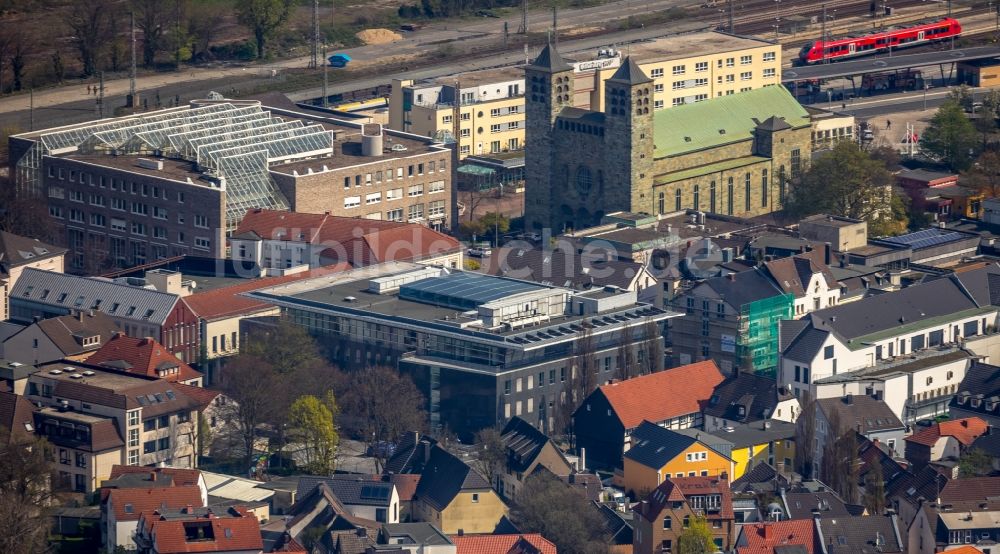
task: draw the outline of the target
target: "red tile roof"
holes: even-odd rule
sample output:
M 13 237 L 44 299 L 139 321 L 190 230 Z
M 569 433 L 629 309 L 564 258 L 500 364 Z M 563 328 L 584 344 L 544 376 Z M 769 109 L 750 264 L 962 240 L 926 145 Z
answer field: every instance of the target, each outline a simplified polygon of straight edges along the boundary
M 721 510 L 706 513 L 707 519 L 732 520 L 734 516 L 732 505 L 732 496 L 728 480 L 722 480 L 717 477 L 707 477 L 695 476 L 693 477 L 668 477 L 655 489 L 635 508 L 636 512 L 648 521 L 655 521 L 661 518 L 662 513 L 668 502 L 683 501 L 689 496 L 703 496 L 717 493 L 721 498 Z
M 221 395 L 221 391 L 178 383 L 175 386 L 176 389 L 196 401 L 200 407 L 199 411 L 204 409 L 219 396 Z
M 390 481 L 395 487 L 399 496 L 399 501 L 404 502 L 412 500 L 420 480 L 420 474 L 394 474 L 390 477 Z
M 146 474 L 155 473 L 165 475 L 169 475 L 173 480 L 174 486 L 198 486 L 201 478 L 201 472 L 196 469 L 177 468 L 167 467 L 150 467 L 119 465 L 114 465 L 108 480 L 113 480 L 125 474 Z
M 178 509 L 189 505 L 198 507 L 202 502 L 200 489 L 196 486 L 177 486 L 171 487 L 136 488 L 130 489 L 111 489 L 107 496 L 107 501 L 114 511 L 117 521 L 138 521 L 142 512 L 150 512 L 164 507 Z
M 987 431 L 987 422 L 977 417 L 972 417 L 941 422 L 905 438 L 906 441 L 927 446 L 932 446 L 943 436 L 953 437 L 965 446 L 971 445 L 974 440 Z
M 252 209 L 244 216 L 233 237 L 252 233 L 266 240 L 289 240 L 331 246 L 322 252 L 322 256 L 336 262 L 348 262 L 356 267 L 390 261 L 412 261 L 459 249 L 461 245 L 456 239 L 419 224 L 345 217 L 322 214 L 310 214 L 257 209 Z
M 941 502 L 949 504 L 964 502 L 986 502 L 990 499 L 1000 498 L 1000 477 L 970 477 L 959 479 L 952 479 L 940 490 L 939 497 Z
M 703 405 L 712 395 L 715 387 L 725 379 L 714 361 L 709 360 L 679 367 L 602 386 L 599 389 L 605 396 L 626 429 L 636 428 L 644 419 L 656 423 L 675 417 L 700 411 Z
M 164 519 L 156 513 L 144 515 L 144 524 L 143 535 L 153 538 L 155 553 L 160 554 L 222 552 L 245 551 L 263 551 L 263 542 L 257 518 L 244 509 L 238 507 L 228 513 L 233 515 L 220 517 L 213 514 L 180 519 Z M 209 523 L 212 530 L 212 539 L 187 540 L 185 526 L 193 523 Z
M 184 382 L 200 378 L 202 374 L 178 358 L 165 347 L 153 338 L 136 338 L 119 333 L 86 359 L 87 363 L 163 379 L 170 382 Z
M 747 524 L 743 526 L 742 533 L 747 545 L 737 547 L 737 554 L 773 554 L 774 548 L 779 546 L 800 545 L 804 546 L 809 554 L 814 554 L 815 546 L 815 528 L 813 519 L 803 519 L 772 522 Z
M 33 429 L 29 427 L 34 425 L 34 407 L 31 402 L 26 399 L 22 396 L 9 392 L 0 392 L 0 427 L 6 427 L 11 433 L 11 435 L 23 437 L 33 435 Z
M 352 269 L 348 263 L 326 266 L 299 273 L 281 276 L 256 279 L 212 290 L 193 294 L 185 298 L 189 307 L 198 317 L 209 320 L 218 319 L 240 315 L 253 314 L 264 310 L 271 309 L 275 305 L 241 295 L 241 294 L 269 287 L 284 284 L 303 279 L 335 273 Z
M 555 545 L 537 533 L 530 533 L 526 534 L 490 535 L 455 535 L 449 536 L 456 546 L 456 554 L 507 554 L 513 550 L 522 539 L 526 541 L 539 550 L 543 554 L 557 554 L 557 550 Z

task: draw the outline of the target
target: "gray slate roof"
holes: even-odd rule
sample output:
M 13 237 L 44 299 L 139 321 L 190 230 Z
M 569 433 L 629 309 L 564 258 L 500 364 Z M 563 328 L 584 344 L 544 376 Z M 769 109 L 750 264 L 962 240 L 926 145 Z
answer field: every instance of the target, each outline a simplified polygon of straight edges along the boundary
M 162 326 L 179 299 L 178 295 L 116 283 L 102 279 L 81 277 L 27 268 L 22 273 L 11 293 L 11 304 L 18 302 L 40 304 L 53 308 L 69 310 L 80 309 L 94 309 L 116 318 L 125 318 Z M 99 306 L 93 308 L 99 299 Z M 151 310 L 151 315 L 146 317 Z
M 501 438 L 506 449 L 508 466 L 515 472 L 525 472 L 531 464 L 549 441 L 549 437 L 521 418 L 516 416 L 507 423 L 501 433 Z
M 44 243 L 36 239 L 13 234 L 5 231 L 0 231 L 0 273 L 9 273 L 11 268 L 45 259 L 65 255 L 67 249 Z
M 540 53 L 530 65 L 531 68 L 542 70 L 553 73 L 572 70 L 572 67 L 564 61 L 554 46 L 550 43 L 545 46 Z
M 809 326 L 801 330 L 794 340 L 783 350 L 782 357 L 795 361 L 807 362 L 811 362 L 815 357 L 829 335 L 829 332 Z M 786 324 L 783 320 L 782 325 Z
M 648 467 L 659 468 L 674 458 L 695 442 L 701 442 L 693 437 L 664 428 L 644 420 L 631 434 L 632 445 L 624 456 Z M 707 443 L 705 447 L 712 448 Z
M 376 479 L 366 478 L 360 475 L 336 475 L 332 477 L 312 476 L 300 476 L 297 496 L 305 496 L 312 492 L 320 483 L 325 483 L 339 500 L 346 505 L 361 505 L 385 507 L 390 506 L 393 487 L 391 483 Z
M 766 376 L 744 372 L 740 372 L 735 376 L 728 378 L 717 386 L 703 411 L 706 416 L 712 416 L 738 422 L 744 422 L 755 421 L 767 418 L 773 414 L 778 403 L 777 385 L 775 380 Z M 740 408 L 744 410 L 740 416 Z
M 873 554 L 877 553 L 888 554 L 905 552 L 906 548 L 897 540 L 898 522 L 894 529 L 894 516 L 873 515 L 869 516 L 835 517 L 821 517 L 819 526 L 822 536 L 822 541 L 826 546 L 826 553 L 831 554 Z
M 878 400 L 866 395 L 853 395 L 850 400 L 851 404 L 848 404 L 846 398 L 827 398 L 815 400 L 829 420 L 832 413 L 837 413 L 842 424 L 858 431 L 864 435 L 871 433 L 906 428 L 892 410 L 884 401 Z
M 424 468 L 415 495 L 415 499 L 425 502 L 433 508 L 440 511 L 449 505 L 459 493 L 464 492 L 487 491 L 492 490 L 490 484 L 477 472 L 461 460 L 439 446 L 435 446 L 431 451 L 430 458 Z
M 694 289 L 697 296 L 706 296 L 702 294 L 697 294 L 702 287 L 706 287 L 712 290 L 727 303 L 735 309 L 739 309 L 743 305 L 757 301 L 778 296 L 784 294 L 761 269 L 755 268 L 750 270 L 729 275 L 709 279 Z

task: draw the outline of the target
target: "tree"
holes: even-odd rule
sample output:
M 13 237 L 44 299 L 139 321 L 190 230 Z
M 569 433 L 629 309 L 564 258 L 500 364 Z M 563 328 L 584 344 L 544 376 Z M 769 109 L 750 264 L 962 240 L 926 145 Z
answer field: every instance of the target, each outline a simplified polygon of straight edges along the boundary
M 303 369 L 315 368 L 323 362 L 317 343 L 304 327 L 295 324 L 286 317 L 282 317 L 275 326 L 265 331 L 260 331 L 250 334 L 241 347 L 241 352 L 261 359 L 275 368 L 278 372 L 287 374 Z
M 882 161 L 874 159 L 853 142 L 841 141 L 827 154 L 816 160 L 802 176 L 798 184 L 793 188 L 785 207 L 790 216 L 800 218 L 817 213 L 821 213 L 866 220 L 870 227 L 891 226 L 899 216 L 893 208 L 892 176 Z
M 70 30 L 77 49 L 79 58 L 83 66 L 83 76 L 91 76 L 97 73 L 99 61 L 105 44 L 109 42 L 111 31 L 111 16 L 115 8 L 112 0 L 73 0 L 65 4 L 64 21 Z
M 920 142 L 922 149 L 938 158 L 953 170 L 958 171 L 964 171 L 970 166 L 977 143 L 976 129 L 966 116 L 960 104 L 954 100 L 949 100 L 941 105 L 925 130 Z
M 222 389 L 232 401 L 222 406 L 222 417 L 229 427 L 235 430 L 241 442 L 241 453 L 248 466 L 253 459 L 258 433 L 258 427 L 266 422 L 275 415 L 278 402 L 275 392 L 285 389 L 285 384 L 274 370 L 272 366 L 262 359 L 251 355 L 241 354 L 228 361 L 222 374 Z
M 555 408 L 553 427 L 550 431 L 554 434 L 569 433 L 572 426 L 572 417 L 576 410 L 587 396 L 596 388 L 596 380 L 594 376 L 597 370 L 595 354 L 596 350 L 596 344 L 592 332 L 592 324 L 581 322 L 583 329 L 579 338 L 573 346 L 574 352 L 573 362 L 568 369 L 568 378 L 563 384 L 563 388 L 559 395 Z
M 351 414 L 350 423 L 356 433 L 370 447 L 397 443 L 404 432 L 424 430 L 426 420 L 425 399 L 409 377 L 401 375 L 396 369 L 386 366 L 375 366 L 344 374 L 338 394 L 346 414 Z M 388 448 L 373 448 L 377 467 L 380 472 L 388 455 Z
M 472 465 L 492 486 L 496 486 L 496 476 L 504 469 L 507 459 L 507 451 L 500 432 L 495 428 L 484 428 L 475 434 L 475 444 L 477 456 Z
M 250 29 L 254 36 L 257 48 L 257 59 L 264 59 L 266 42 L 279 29 L 286 23 L 291 13 L 291 9 L 295 4 L 293 0 L 242 0 L 237 3 L 236 10 L 238 21 Z
M 511 510 L 511 518 L 516 527 L 523 532 L 540 533 L 555 544 L 559 552 L 570 554 L 604 553 L 608 550 L 602 517 L 581 492 L 568 486 L 557 477 L 547 472 L 536 472 L 527 478 L 518 493 Z
M 718 549 L 715 545 L 711 530 L 705 517 L 699 515 L 690 520 L 688 528 L 683 531 L 678 537 L 678 550 L 679 554 L 708 554 L 716 552 Z
M 26 433 L 12 433 L 9 429 L 0 427 L 0 496 L 3 500 L 0 504 L 0 552 L 48 552 L 47 533 L 50 526 L 46 509 L 54 500 L 52 489 L 53 469 L 50 461 L 52 454 L 51 447 L 45 440 Z
M 9 56 L 12 76 L 12 90 L 17 91 L 22 91 L 26 65 L 27 63 L 26 58 L 28 47 L 27 43 L 22 33 L 18 33 L 13 40 Z
M 505 215 L 494 212 L 488 212 L 479 219 L 479 221 L 485 232 L 496 235 L 498 233 L 502 234 L 508 232 L 510 227 L 510 219 Z
M 199 459 L 209 454 L 214 438 L 214 433 L 210 423 L 204 413 L 200 411 L 197 415 L 198 434 L 197 449 L 197 454 Z
M 885 483 L 881 464 L 877 460 L 869 470 L 865 476 L 865 485 L 864 504 L 870 515 L 880 515 L 886 510 Z
M 635 367 L 633 354 L 635 338 L 633 327 L 626 322 L 621 331 L 616 357 L 617 371 L 617 376 L 619 380 L 626 380 L 638 375 L 638 368 Z
M 135 19 L 135 26 L 142 36 L 142 60 L 143 66 L 148 68 L 153 66 L 156 56 L 163 48 L 162 39 L 168 25 L 169 16 L 167 4 L 161 0 L 131 0 L 131 6 Z
M 308 471 L 320 475 L 331 475 L 335 468 L 335 457 L 339 439 L 335 422 L 337 407 L 332 393 L 328 391 L 323 400 L 313 395 L 301 396 L 291 405 L 289 419 L 291 425 L 302 444 Z
M 660 326 L 649 317 L 643 325 L 644 343 L 642 347 L 644 348 L 644 366 L 643 370 L 645 374 L 658 372 L 662 369 L 664 354 L 662 339 L 662 334 Z
M 799 399 L 801 408 L 800 414 L 795 422 L 795 471 L 805 479 L 814 479 L 814 461 L 816 434 L 816 403 L 807 389 Z
M 43 199 L 26 195 L 18 195 L 9 177 L 0 177 L 0 230 L 49 242 L 53 241 L 56 235 L 55 226 Z M 0 130 L 0 149 L 6 153 L 7 137 L 20 131 L 13 127 L 6 127 Z
M 1000 195 L 1000 152 L 988 150 L 978 156 L 970 171 L 966 175 L 970 184 L 990 198 Z
M 855 430 L 844 424 L 837 411 L 832 411 L 828 416 L 828 433 L 823 457 L 822 480 L 827 484 L 848 504 L 857 504 L 859 500 L 858 490 L 859 480 L 859 466 L 858 451 Z
M 993 471 L 993 461 L 991 456 L 982 450 L 977 448 L 972 448 L 963 453 L 959 460 L 959 472 L 961 477 L 970 477 L 987 476 Z
M 211 43 L 225 18 L 226 5 L 215 4 L 195 3 L 191 5 L 187 19 L 187 31 L 192 40 L 192 61 L 208 56 Z

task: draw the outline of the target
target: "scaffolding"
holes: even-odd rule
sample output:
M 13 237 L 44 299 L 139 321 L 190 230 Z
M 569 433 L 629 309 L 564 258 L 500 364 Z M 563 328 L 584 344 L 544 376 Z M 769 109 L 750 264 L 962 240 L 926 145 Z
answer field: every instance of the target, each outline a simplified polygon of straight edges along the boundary
M 737 353 L 741 367 L 751 370 L 756 373 L 774 376 L 778 364 L 779 354 L 779 321 L 793 318 L 794 294 L 784 294 L 745 304 L 740 307 L 740 330 L 737 342 Z

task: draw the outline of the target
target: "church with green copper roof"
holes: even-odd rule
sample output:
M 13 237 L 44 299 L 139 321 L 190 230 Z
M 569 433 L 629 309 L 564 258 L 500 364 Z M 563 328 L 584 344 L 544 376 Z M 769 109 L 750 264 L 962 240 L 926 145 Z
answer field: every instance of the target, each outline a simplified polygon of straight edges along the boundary
M 605 98 L 603 111 L 574 107 L 574 70 L 550 44 L 525 69 L 526 120 L 525 124 L 526 226 L 531 229 L 551 228 L 554 233 L 598 224 L 606 213 L 621 211 L 658 215 L 691 209 L 748 218 L 780 210 L 791 179 L 804 169 L 811 151 L 811 115 L 779 84 L 662 109 L 654 109 L 654 83 L 632 58 L 625 58 L 616 72 L 603 83 Z

